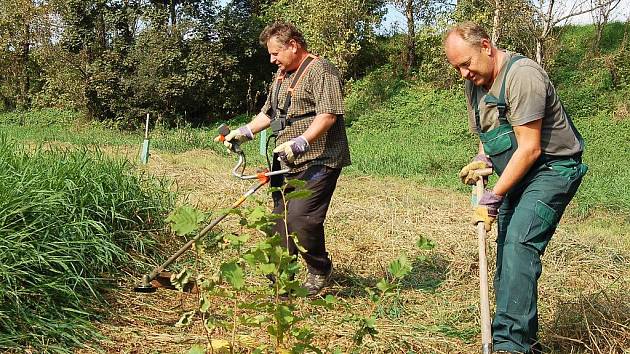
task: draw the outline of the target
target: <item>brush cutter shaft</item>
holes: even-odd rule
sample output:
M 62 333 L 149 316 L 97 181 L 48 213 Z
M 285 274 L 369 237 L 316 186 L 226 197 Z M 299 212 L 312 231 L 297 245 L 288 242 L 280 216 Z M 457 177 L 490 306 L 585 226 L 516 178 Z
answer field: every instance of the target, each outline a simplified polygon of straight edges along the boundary
M 250 196 L 267 183 L 265 182 L 261 182 L 253 187 L 246 192 L 230 207 L 228 211 L 223 213 L 215 219 L 201 231 L 194 238 L 189 241 L 161 265 L 155 268 L 148 276 L 143 277 L 143 283 L 148 282 L 156 278 L 159 273 L 161 272 L 178 258 L 194 244 L 197 240 L 206 235 L 209 231 L 226 217 L 229 213 L 229 211 L 238 207 Z
M 476 224 L 478 236 L 479 260 L 480 294 L 480 308 L 482 343 L 482 353 L 486 354 L 490 354 L 492 345 L 491 330 L 490 307 L 489 301 L 488 278 L 488 272 L 486 250 L 486 232 L 484 222 L 480 222 Z M 478 179 L 476 185 L 477 201 L 479 201 L 484 191 L 484 185 L 482 179 Z

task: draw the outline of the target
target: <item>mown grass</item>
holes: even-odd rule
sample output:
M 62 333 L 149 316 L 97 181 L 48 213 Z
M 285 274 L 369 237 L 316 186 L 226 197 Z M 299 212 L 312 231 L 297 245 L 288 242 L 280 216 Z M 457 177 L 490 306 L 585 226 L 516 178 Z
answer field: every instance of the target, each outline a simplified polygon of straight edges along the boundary
M 173 205 L 174 197 L 163 182 L 138 175 L 127 161 L 108 158 L 101 153 L 84 147 L 76 150 L 24 148 L 2 134 L 0 138 L 0 280 L 0 350 L 30 350 L 36 352 L 71 352 L 71 347 L 83 343 L 97 335 L 89 322 L 98 314 L 96 310 L 103 300 L 102 291 L 112 285 L 111 275 L 132 267 L 130 254 L 152 252 L 155 248 L 155 240 L 149 235 L 163 228 L 163 216 Z

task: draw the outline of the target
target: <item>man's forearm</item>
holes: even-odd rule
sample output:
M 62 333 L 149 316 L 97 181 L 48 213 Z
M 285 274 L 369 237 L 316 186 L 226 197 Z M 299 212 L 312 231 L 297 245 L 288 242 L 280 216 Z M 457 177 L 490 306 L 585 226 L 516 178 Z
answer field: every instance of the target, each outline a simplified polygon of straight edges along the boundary
M 327 113 L 317 115 L 306 131 L 302 134 L 306 139 L 309 143 L 312 142 L 321 136 L 325 134 L 336 121 L 336 115 Z
M 269 127 L 271 119 L 265 114 L 261 112 L 260 112 L 246 125 L 249 127 L 253 134 L 255 134 Z
M 508 192 L 527 174 L 538 158 L 540 154 L 540 152 L 517 148 L 499 179 L 493 189 L 495 194 L 503 196 Z

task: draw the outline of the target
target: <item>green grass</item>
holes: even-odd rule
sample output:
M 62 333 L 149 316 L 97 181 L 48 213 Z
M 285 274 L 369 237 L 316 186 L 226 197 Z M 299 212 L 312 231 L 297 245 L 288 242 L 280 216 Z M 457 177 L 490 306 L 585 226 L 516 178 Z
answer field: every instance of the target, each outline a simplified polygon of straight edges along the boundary
M 152 252 L 155 248 L 155 240 L 149 235 L 163 229 L 163 215 L 173 207 L 174 198 L 163 182 L 136 175 L 127 161 L 111 159 L 98 152 L 85 148 L 74 150 L 27 150 L 0 134 L 0 245 L 0 350 L 28 348 L 37 352 L 71 352 L 71 347 L 90 340 L 96 333 L 89 322 L 97 315 L 96 307 L 103 303 L 102 290 L 112 285 L 111 275 L 133 266 L 130 254 Z
M 474 155 L 475 142 L 472 135 L 468 131 L 465 115 L 465 105 L 462 94 L 457 91 L 434 90 L 425 86 L 417 86 L 403 89 L 396 95 L 381 104 L 380 108 L 357 117 L 349 131 L 349 135 L 353 165 L 349 170 L 365 174 L 390 175 L 413 178 L 433 186 L 461 189 L 456 175 L 462 165 Z

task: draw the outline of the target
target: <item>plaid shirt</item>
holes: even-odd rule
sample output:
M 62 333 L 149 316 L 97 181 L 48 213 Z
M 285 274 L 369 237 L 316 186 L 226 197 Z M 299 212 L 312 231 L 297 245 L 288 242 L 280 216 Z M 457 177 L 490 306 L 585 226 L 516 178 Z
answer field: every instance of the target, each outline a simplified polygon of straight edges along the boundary
M 324 59 L 317 59 L 303 74 L 292 94 L 287 116 L 290 123 L 278 136 L 276 143 L 278 145 L 297 137 L 304 133 L 313 121 L 316 115 L 327 113 L 336 115 L 336 121 L 326 133 L 310 143 L 310 150 L 297 158 L 293 165 L 288 166 L 292 173 L 300 172 L 314 165 L 323 165 L 333 168 L 341 168 L 351 164 L 349 149 L 343 116 L 344 112 L 344 105 L 342 91 L 342 83 L 339 71 L 328 61 Z M 285 103 L 289 86 L 293 79 L 295 72 L 286 74 L 282 81 L 275 79 L 271 86 L 266 102 L 261 111 L 271 117 L 273 101 L 277 86 L 281 84 L 278 96 L 278 109 L 282 109 Z M 277 71 L 275 78 L 279 76 L 281 71 Z M 297 121 L 292 121 L 293 117 L 299 117 Z

